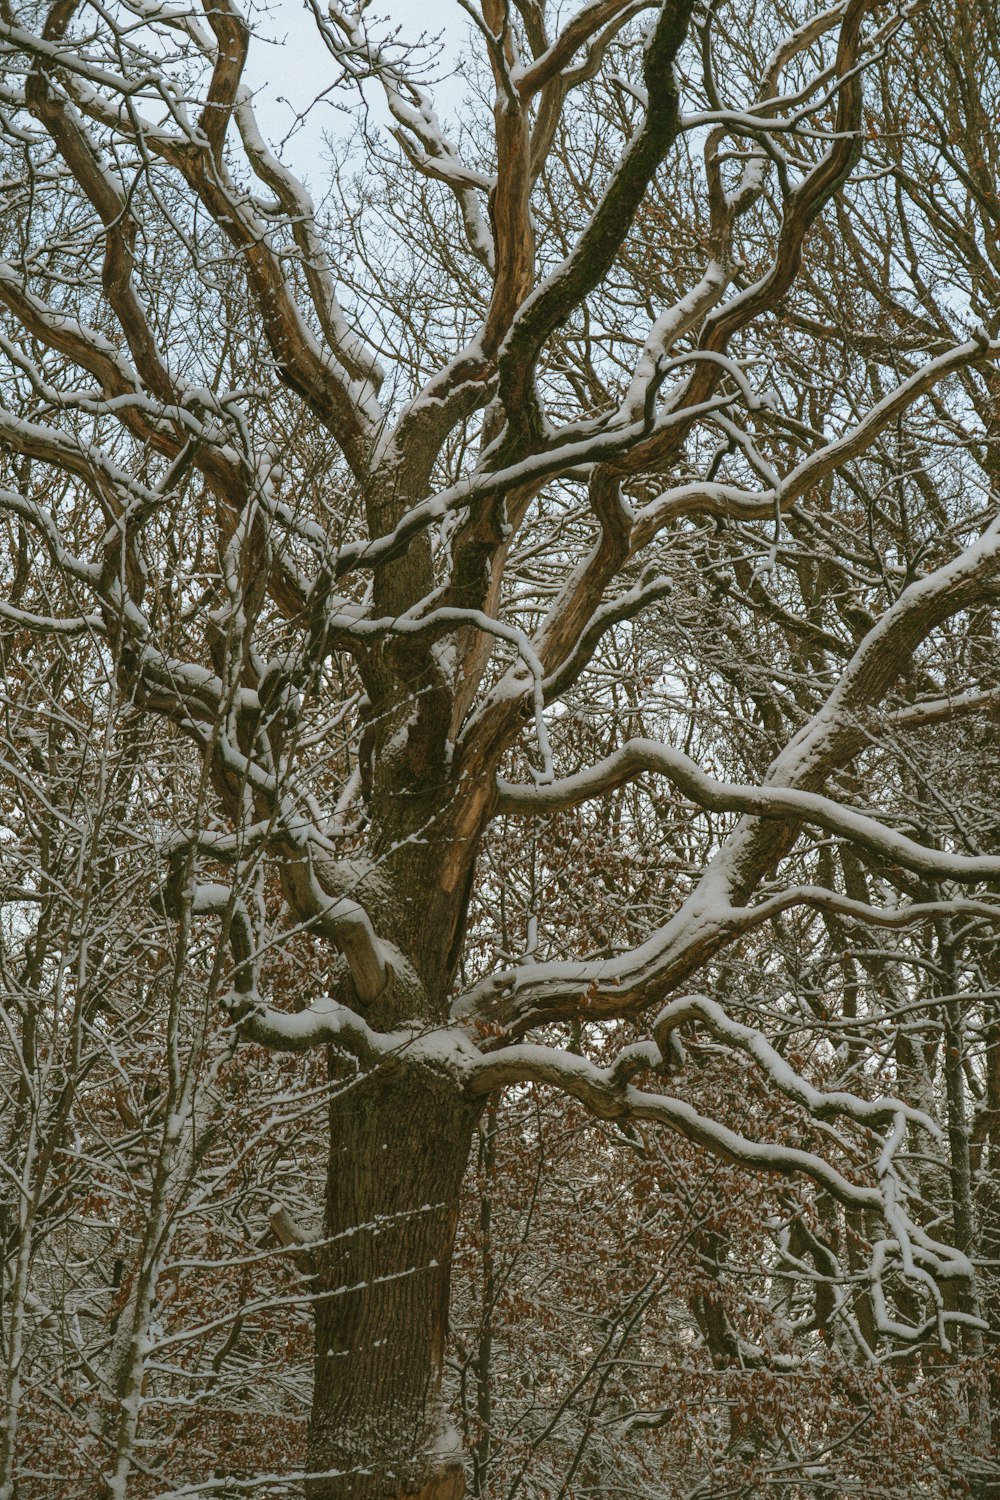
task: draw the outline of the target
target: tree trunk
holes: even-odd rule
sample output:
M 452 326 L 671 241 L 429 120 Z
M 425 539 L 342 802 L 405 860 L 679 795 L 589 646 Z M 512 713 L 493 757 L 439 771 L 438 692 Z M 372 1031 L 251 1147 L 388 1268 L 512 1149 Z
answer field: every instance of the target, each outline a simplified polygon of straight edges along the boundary
M 443 1068 L 402 1060 L 342 1083 L 331 1103 L 325 1244 L 315 1256 L 315 1383 L 309 1438 L 309 1500 L 382 1500 L 386 1497 L 419 1496 L 423 1500 L 460 1500 L 464 1493 L 463 1455 L 442 1403 L 441 1380 L 449 1295 L 449 1276 L 462 1181 L 478 1111 Z

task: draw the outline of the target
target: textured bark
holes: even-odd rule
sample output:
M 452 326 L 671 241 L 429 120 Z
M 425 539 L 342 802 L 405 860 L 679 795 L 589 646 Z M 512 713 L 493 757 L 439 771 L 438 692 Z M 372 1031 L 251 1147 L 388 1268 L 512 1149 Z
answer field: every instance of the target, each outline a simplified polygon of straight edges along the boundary
M 477 1112 L 443 1070 L 401 1063 L 370 1072 L 339 1088 L 330 1107 L 331 1140 L 327 1197 L 326 1244 L 317 1254 L 315 1384 L 310 1433 L 310 1500 L 380 1500 L 384 1497 L 420 1496 L 427 1500 L 458 1500 L 465 1493 L 461 1454 L 441 1401 L 441 1375 L 447 1323 L 449 1276 L 460 1189 Z

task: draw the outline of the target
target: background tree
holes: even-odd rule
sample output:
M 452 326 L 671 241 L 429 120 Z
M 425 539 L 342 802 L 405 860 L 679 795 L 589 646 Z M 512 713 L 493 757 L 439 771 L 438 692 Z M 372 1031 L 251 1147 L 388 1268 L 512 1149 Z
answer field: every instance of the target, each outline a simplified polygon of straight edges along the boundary
M 360 121 L 323 210 L 262 139 L 243 75 L 252 29 L 230 0 L 188 10 L 60 3 L 1 12 L 4 260 L 0 263 L 5 663 L 5 1199 L 7 1423 L 0 1495 L 14 1493 L 25 1371 L 44 1389 L 63 1357 L 92 1396 L 93 1474 L 112 1497 L 215 1476 L 144 1461 L 144 1443 L 170 1445 L 170 1408 L 254 1411 L 253 1371 L 301 1358 L 302 1308 L 312 1312 L 313 1378 L 306 1453 L 278 1440 L 257 1467 L 318 1497 L 463 1493 L 463 1413 L 474 1488 L 608 1489 L 622 1448 L 594 1441 L 612 1400 L 621 1438 L 657 1429 L 678 1484 L 802 1487 L 871 1481 L 855 1441 L 898 1367 L 930 1411 L 936 1358 L 948 1361 L 939 1425 L 964 1424 L 950 1480 L 984 1486 L 999 1387 L 989 1385 L 997 1287 L 975 1268 L 996 1258 L 996 760 L 998 519 L 994 483 L 996 26 L 985 0 L 920 15 L 869 0 L 747 7 L 599 0 L 562 15 L 533 0 L 471 9 L 470 110 L 450 135 L 433 111 L 426 54 L 339 5 L 314 10 L 317 33 Z M 479 1192 L 483 1300 L 452 1365 L 465 1390 L 444 1387 L 451 1266 L 470 1151 L 546 1091 L 604 1122 L 599 1156 L 634 1153 L 624 1214 L 641 1250 L 602 1247 L 588 1267 L 622 1266 L 622 1298 L 597 1308 L 579 1377 L 551 1387 L 500 1473 L 490 1342 L 497 1276 L 489 1193 Z M 692 1437 L 646 1355 L 656 1345 L 704 1350 L 715 1381 Z M 784 1421 L 778 1383 L 822 1369 L 844 1396 Z M 698 1203 L 745 1172 L 764 1174 L 744 1214 Z M 316 1193 L 316 1134 L 288 1139 L 322 1099 L 326 1186 Z M 78 1320 L 91 1274 L 90 1311 L 114 1324 L 96 1358 Z M 563 1244 L 570 1204 L 556 1192 L 542 1235 Z M 381 89 L 392 130 L 371 131 L 363 89 Z M 270 1407 L 294 1426 L 303 1391 L 295 1378 Z M 686 1269 L 673 1281 L 661 1247 L 666 1213 Z M 304 1055 L 289 1109 L 281 1054 Z M 909 1471 L 925 1487 L 941 1469 L 935 1448 Z M 758 1373 L 755 1411 L 734 1375 Z M 78 1220 L 91 1191 L 103 1228 Z M 246 1330 L 275 1357 L 247 1358 Z M 213 1464 L 240 1493 L 236 1462 Z

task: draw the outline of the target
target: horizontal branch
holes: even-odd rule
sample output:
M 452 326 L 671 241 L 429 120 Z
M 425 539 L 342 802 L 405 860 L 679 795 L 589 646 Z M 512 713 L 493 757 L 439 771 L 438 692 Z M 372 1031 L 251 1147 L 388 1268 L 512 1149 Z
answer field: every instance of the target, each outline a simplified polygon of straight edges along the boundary
M 842 1090 L 824 1091 L 817 1089 L 792 1068 L 785 1058 L 772 1047 L 761 1031 L 731 1019 L 720 1004 L 703 995 L 693 994 L 675 999 L 661 1011 L 651 1029 L 661 1056 L 666 1057 L 671 1034 L 685 1023 L 699 1022 L 711 1035 L 753 1058 L 778 1090 L 805 1107 L 813 1117 L 823 1120 L 843 1115 L 859 1123 L 873 1122 L 891 1126 L 899 1116 L 925 1129 L 936 1141 L 943 1141 L 943 1132 L 931 1116 L 893 1096 L 869 1100 Z
M 731 910 L 731 920 L 743 932 L 797 906 L 805 906 L 866 925 L 891 929 L 903 927 L 922 921 L 961 916 L 981 918 L 992 921 L 1000 920 L 1000 901 L 993 902 L 956 897 L 939 901 L 913 902 L 897 907 L 879 907 L 850 897 L 825 887 L 812 885 L 797 885 L 788 888 L 753 905 Z
M 735 812 L 788 822 L 808 822 L 838 835 L 880 857 L 928 877 L 969 883 L 1000 878 L 1000 855 L 966 855 L 931 849 L 881 824 L 873 816 L 845 806 L 825 795 L 779 786 L 752 786 L 720 782 L 706 773 L 686 754 L 652 740 L 635 739 L 589 770 L 544 786 L 515 785 L 498 779 L 497 814 L 543 815 L 565 810 L 602 795 L 648 772 L 665 776 L 703 810 L 715 812 Z
M 755 1170 L 807 1176 L 845 1205 L 880 1209 L 883 1201 L 877 1189 L 852 1183 L 817 1154 L 773 1143 L 750 1140 L 702 1113 L 685 1101 L 667 1095 L 651 1093 L 616 1078 L 614 1066 L 604 1069 L 582 1057 L 537 1044 L 523 1043 L 505 1048 L 483 1059 L 469 1082 L 473 1092 L 483 1096 L 497 1089 L 531 1082 L 553 1086 L 576 1098 L 598 1118 L 621 1120 L 646 1120 L 662 1124 L 728 1162 Z M 659 1049 L 649 1043 L 646 1066 L 652 1068 L 659 1059 Z

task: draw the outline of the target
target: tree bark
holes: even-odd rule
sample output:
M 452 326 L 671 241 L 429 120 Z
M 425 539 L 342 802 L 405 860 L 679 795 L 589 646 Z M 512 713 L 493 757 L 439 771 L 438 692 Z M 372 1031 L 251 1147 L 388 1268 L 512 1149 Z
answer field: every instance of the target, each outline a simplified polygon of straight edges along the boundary
M 461 1500 L 465 1489 L 461 1449 L 442 1402 L 441 1382 L 449 1293 L 449 1276 L 462 1181 L 479 1106 L 469 1101 L 443 1068 L 400 1060 L 339 1085 L 331 1104 L 325 1242 L 315 1255 L 315 1384 L 309 1436 L 309 1500 L 382 1500 L 386 1497 L 420 1496 L 422 1500 Z

